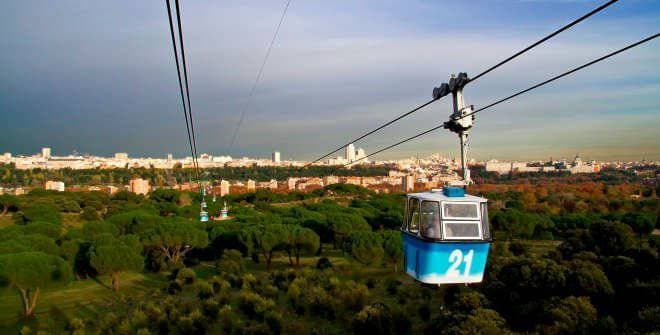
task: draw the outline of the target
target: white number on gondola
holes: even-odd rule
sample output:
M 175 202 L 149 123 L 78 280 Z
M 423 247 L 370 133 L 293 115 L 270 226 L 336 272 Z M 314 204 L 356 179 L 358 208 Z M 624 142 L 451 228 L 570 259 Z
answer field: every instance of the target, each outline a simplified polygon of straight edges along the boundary
M 463 272 L 463 276 L 468 276 L 471 266 L 474 252 L 471 249 L 464 258 L 462 251 L 460 249 L 456 249 L 449 255 L 449 262 L 452 263 L 450 267 L 447 272 L 447 276 L 452 277 L 457 277 L 461 276 L 460 271 L 457 269 L 460 267 L 461 263 L 465 263 L 465 267 Z

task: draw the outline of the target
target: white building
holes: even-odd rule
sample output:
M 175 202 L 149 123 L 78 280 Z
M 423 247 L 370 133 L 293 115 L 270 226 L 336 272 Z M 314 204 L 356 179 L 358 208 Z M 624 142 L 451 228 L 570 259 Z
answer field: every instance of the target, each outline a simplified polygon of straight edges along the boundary
M 402 187 L 403 192 L 409 192 L 414 190 L 414 186 L 415 180 L 413 176 L 412 175 L 409 175 L 401 177 Z
M 221 180 L 220 185 L 220 196 L 222 197 L 230 194 L 230 185 L 229 181 L 225 180 Z
M 150 190 L 150 184 L 148 180 L 137 178 L 138 179 L 134 179 L 130 180 L 129 185 L 129 191 L 137 194 L 146 195 Z
M 345 156 L 344 158 L 349 162 L 351 162 L 355 160 L 356 158 L 356 153 L 354 144 L 350 143 L 352 144 L 347 145 L 345 149 Z
M 58 181 L 47 181 L 45 184 L 45 189 L 48 190 L 52 190 L 60 192 L 64 192 L 65 190 L 65 186 L 64 182 Z
M 362 158 L 366 157 L 366 153 L 364 149 L 362 148 L 358 148 L 356 152 L 356 159 L 364 159 Z
M 51 148 L 47 147 L 43 147 L 45 148 L 42 148 L 42 158 L 47 159 L 49 159 L 51 156 Z
M 281 159 L 281 156 L 279 151 L 276 151 L 272 153 L 272 162 L 275 163 L 280 163 Z
M 250 180 L 247 181 L 246 186 L 247 192 L 251 192 L 255 191 L 256 187 L 256 185 L 255 181 L 250 179 Z
M 128 158 L 128 154 L 126 153 L 115 153 L 114 158 L 118 160 L 127 160 Z

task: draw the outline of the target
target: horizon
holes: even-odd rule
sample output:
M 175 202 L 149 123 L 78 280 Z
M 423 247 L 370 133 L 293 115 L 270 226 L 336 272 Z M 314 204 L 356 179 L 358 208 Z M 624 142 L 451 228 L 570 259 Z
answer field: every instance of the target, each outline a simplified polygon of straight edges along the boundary
M 507 161 L 547 162 L 549 161 L 571 160 L 578 156 L 585 161 L 589 161 L 594 160 L 600 162 L 638 162 L 645 161 L 656 162 L 660 160 L 647 157 L 640 157 L 636 159 L 600 159 L 590 156 L 585 155 L 581 152 L 577 152 L 572 155 L 553 155 L 543 158 L 509 159 L 511 158 L 493 157 L 485 158 L 471 157 L 469 158 L 481 162 L 492 160 L 508 162 Z M 192 156 L 188 154 L 178 155 L 172 152 L 144 154 L 137 154 L 126 151 L 115 151 L 109 154 L 100 154 L 85 152 L 79 152 L 73 151 L 69 153 L 62 153 L 55 150 L 51 147 L 43 147 L 51 149 L 51 157 L 86 156 L 104 158 L 113 158 L 114 155 L 120 153 L 127 153 L 129 159 L 141 159 L 145 158 L 154 159 L 166 159 L 169 154 L 172 154 L 173 159 L 184 159 Z M 258 156 L 240 155 L 235 156 L 224 154 L 217 154 L 209 152 L 202 152 L 198 155 L 208 155 L 214 157 L 231 157 L 232 161 L 244 158 L 270 160 L 270 154 Z M 438 152 L 433 152 L 423 155 L 419 155 L 419 158 L 424 159 L 438 155 L 443 158 L 452 159 L 457 159 L 457 155 Z M 41 149 L 31 153 L 15 153 L 0 150 L 0 154 L 4 154 L 8 153 L 15 157 L 27 157 L 40 156 L 42 147 Z M 401 156 L 392 158 L 372 159 L 368 161 L 393 161 L 411 159 L 417 158 L 417 154 L 406 156 Z M 288 157 L 282 154 L 282 161 L 306 161 Z M 331 156 L 323 160 L 332 159 L 344 154 Z M 281 155 L 283 151 L 278 151 Z

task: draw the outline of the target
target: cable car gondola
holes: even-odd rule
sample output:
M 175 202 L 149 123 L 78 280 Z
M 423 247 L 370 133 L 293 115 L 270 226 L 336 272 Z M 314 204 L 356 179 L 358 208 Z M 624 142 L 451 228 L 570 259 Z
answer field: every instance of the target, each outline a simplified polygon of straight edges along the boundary
M 487 208 L 487 199 L 465 194 L 463 189 L 458 187 L 447 187 L 440 190 L 432 190 L 427 192 L 407 194 L 406 213 L 402 230 L 404 249 L 404 268 L 406 273 L 421 282 L 431 284 L 466 283 L 477 283 L 482 281 L 489 249 L 490 235 Z
M 443 127 L 458 134 L 461 147 L 461 165 L 463 180 L 459 183 L 462 187 L 450 186 L 442 189 L 419 193 L 408 194 L 402 232 L 404 252 L 404 266 L 406 273 L 421 282 L 431 284 L 472 283 L 482 282 L 490 245 L 491 237 L 488 220 L 487 199 L 465 194 L 465 188 L 471 183 L 469 170 L 467 166 L 467 152 L 469 140 L 469 132 L 472 127 L 474 119 L 472 108 L 464 103 L 462 89 L 470 80 L 465 72 L 451 77 L 449 82 L 433 90 L 434 99 L 453 93 L 453 113 Z
M 200 222 L 208 222 L 209 220 L 207 205 L 205 201 L 206 190 L 202 188 L 201 196 L 202 198 L 200 206 Z

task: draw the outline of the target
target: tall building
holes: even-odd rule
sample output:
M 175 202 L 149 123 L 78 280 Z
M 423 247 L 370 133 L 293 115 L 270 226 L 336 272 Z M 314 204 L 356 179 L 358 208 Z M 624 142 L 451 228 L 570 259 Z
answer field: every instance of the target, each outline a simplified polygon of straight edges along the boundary
M 414 184 L 415 180 L 413 176 L 412 175 L 408 175 L 406 176 L 402 176 L 402 188 L 403 192 L 409 192 L 414 190 Z
M 167 160 L 168 162 L 173 160 L 173 156 L 170 152 L 170 154 L 167 154 Z
M 299 179 L 297 178 L 289 177 L 287 180 L 287 186 L 288 190 L 295 190 L 296 188 L 296 183 L 297 183 Z
M 230 191 L 230 185 L 229 181 L 225 180 L 221 180 L 220 185 L 220 195 L 221 197 L 227 195 L 229 195 Z
M 51 156 L 51 148 L 47 147 L 43 147 L 45 148 L 42 148 L 42 158 L 47 159 L 49 159 Z
M 353 143 L 351 143 L 345 147 L 345 159 L 350 162 L 354 161 L 355 159 L 356 154 L 355 147 Z
M 148 180 L 147 180 L 139 178 L 135 179 L 131 179 L 129 183 L 129 190 L 134 193 L 144 195 L 148 194 L 150 190 L 150 184 Z
M 272 162 L 276 163 L 280 163 L 281 159 L 281 155 L 279 151 L 274 151 L 272 154 Z
M 48 190 L 52 190 L 60 192 L 64 192 L 65 190 L 65 186 L 64 182 L 58 181 L 47 181 L 45 184 L 45 189 Z
M 366 153 L 364 149 L 362 148 L 358 148 L 356 152 L 356 159 L 361 159 L 365 157 L 366 155 Z
M 255 181 L 250 179 L 250 180 L 247 181 L 246 186 L 247 192 L 254 192 L 256 189 L 256 185 Z

